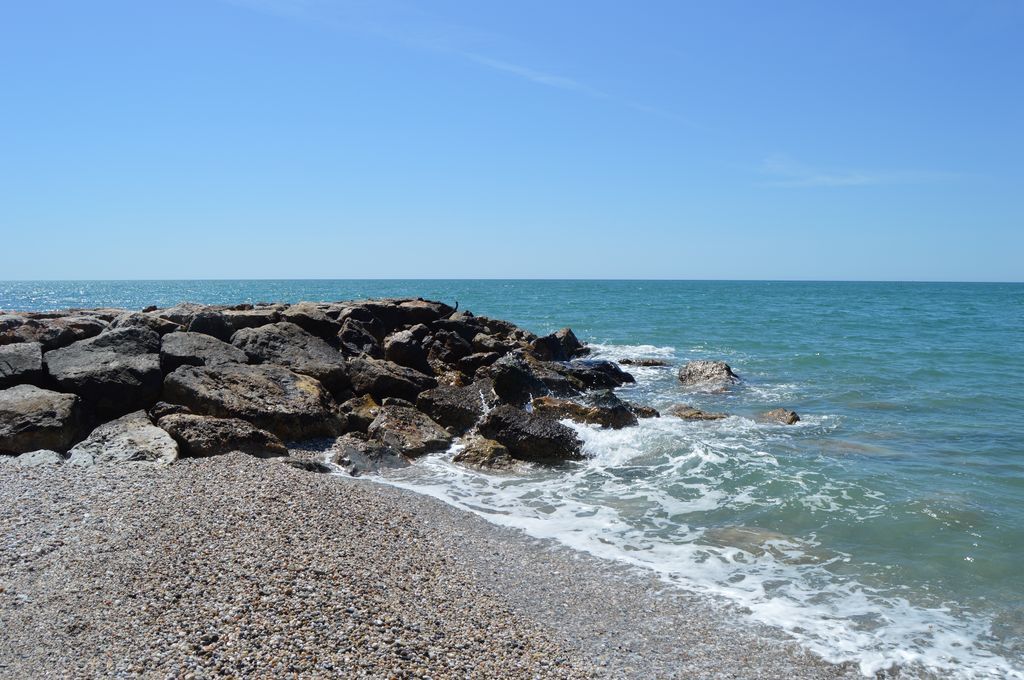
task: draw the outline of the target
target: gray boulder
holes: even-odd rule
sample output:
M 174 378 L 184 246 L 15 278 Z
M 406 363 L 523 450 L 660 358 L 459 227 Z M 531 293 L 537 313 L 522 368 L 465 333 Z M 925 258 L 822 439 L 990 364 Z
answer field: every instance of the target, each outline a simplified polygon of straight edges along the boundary
M 679 380 L 685 385 L 699 387 L 722 387 L 740 382 L 740 378 L 734 373 L 729 365 L 722 361 L 698 360 L 689 362 L 680 368 L 678 375 Z
M 0 454 L 18 454 L 43 449 L 66 451 L 79 436 L 81 425 L 80 400 L 76 395 L 64 394 L 28 385 L 18 385 L 8 389 L 0 390 Z
M 65 463 L 65 458 L 61 453 L 51 450 L 44 449 L 23 453 L 14 458 L 14 465 L 21 467 L 34 467 L 54 465 L 59 465 Z
M 281 320 L 292 323 L 321 339 L 335 339 L 341 329 L 341 324 L 334 319 L 330 318 L 320 306 L 315 303 L 307 302 L 300 302 L 289 307 L 281 313 Z
M 244 352 L 252 363 L 283 365 L 295 372 L 315 378 L 336 395 L 340 395 L 349 389 L 350 383 L 343 354 L 322 340 L 291 322 L 280 322 L 255 328 L 241 329 L 232 336 L 232 344 Z
M 241 349 L 206 334 L 194 332 L 171 332 L 162 337 L 160 351 L 160 364 L 164 373 L 170 373 L 182 365 L 205 366 L 213 366 L 227 364 L 244 364 L 249 362 L 248 356 Z
M 493 388 L 493 382 L 489 379 L 483 379 L 463 387 L 456 387 L 443 385 L 423 392 L 417 397 L 416 407 L 437 422 L 455 432 L 464 432 L 472 428 L 482 418 L 486 411 L 497 403 Z
M 100 415 L 119 415 L 152 404 L 160 394 L 162 377 L 159 354 L 161 338 L 151 329 L 139 327 L 129 327 L 108 331 L 89 339 L 78 341 L 67 347 L 45 353 L 44 360 L 49 374 L 62 389 L 77 394 Z
M 133 463 L 139 462 L 167 465 L 177 460 L 179 451 L 177 443 L 170 437 L 166 431 L 152 424 L 146 413 L 140 410 L 103 424 L 94 429 L 86 439 L 70 449 L 68 464 L 76 466 L 89 466 L 100 464 Z
M 245 328 L 253 328 L 277 322 L 280 318 L 280 312 L 276 309 L 269 307 L 263 307 L 252 309 L 225 310 L 221 313 L 227 327 L 231 334 Z
M 42 357 L 42 345 L 38 342 L 27 342 L 0 346 L 0 390 L 17 384 L 32 383 L 38 383 L 44 375 Z
M 218 310 L 207 308 L 195 314 L 189 323 L 187 327 L 188 332 L 205 334 L 223 341 L 227 341 L 231 338 L 232 330 L 229 326 L 222 312 Z
M 247 421 L 235 418 L 220 418 L 187 414 L 171 414 L 163 417 L 157 422 L 158 426 L 169 433 L 179 446 L 182 456 L 201 457 L 220 455 L 234 451 L 239 451 L 262 458 L 288 456 L 288 450 L 281 440 L 273 434 L 258 428 Z
M 111 322 L 109 327 L 111 330 L 120 328 L 137 327 L 141 327 L 148 328 L 161 335 L 177 331 L 184 331 L 186 327 L 153 313 L 135 312 L 127 312 L 114 318 Z
M 0 345 L 27 342 L 41 342 L 44 351 L 60 348 L 81 340 L 98 335 L 107 328 L 107 323 L 97 316 L 85 314 L 72 314 L 39 318 L 17 314 L 0 315 Z
M 420 456 L 428 453 L 447 449 L 453 438 L 443 427 L 428 416 L 412 408 L 400 406 L 382 406 L 376 418 L 367 430 L 368 437 L 391 447 L 410 457 Z
M 344 428 L 344 417 L 338 413 L 329 393 L 317 379 L 295 373 L 283 367 L 268 365 L 229 365 L 202 367 L 182 366 L 165 378 L 163 400 L 187 406 L 195 413 L 225 418 L 241 418 L 286 440 L 304 439 L 320 436 L 337 436 Z
M 511 456 L 520 460 L 545 464 L 556 464 L 566 461 L 579 460 L 584 457 L 581 451 L 582 443 L 572 429 L 558 422 L 537 416 L 508 405 L 502 405 L 496 407 L 489 412 L 478 428 L 481 435 L 499 442 L 507 448 Z
M 436 379 L 413 369 L 388 362 L 367 357 L 355 357 L 347 360 L 348 373 L 353 391 L 357 394 L 370 394 L 379 402 L 388 397 L 394 396 L 410 402 L 415 402 L 419 393 L 437 386 Z

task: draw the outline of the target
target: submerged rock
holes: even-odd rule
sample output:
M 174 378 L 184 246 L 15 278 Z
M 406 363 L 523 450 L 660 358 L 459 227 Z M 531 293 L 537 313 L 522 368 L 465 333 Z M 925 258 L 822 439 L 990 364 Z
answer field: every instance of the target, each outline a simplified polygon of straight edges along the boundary
M 628 365 L 644 367 L 662 367 L 670 365 L 666 360 L 649 358 L 623 358 L 618 361 L 619 364 L 624 365 Z
M 443 427 L 428 416 L 413 408 L 401 406 L 383 406 L 376 418 L 367 430 L 368 437 L 387 445 L 410 457 L 422 456 L 428 453 L 447 449 L 453 438 Z
M 29 385 L 18 385 L 0 391 L 0 454 L 18 454 L 39 449 L 67 450 L 79 436 L 81 425 L 80 399 L 75 395 L 59 393 Z
M 139 408 L 144 408 L 155 402 L 160 392 L 162 377 L 160 366 L 160 335 L 145 327 L 128 327 L 108 331 L 89 339 L 78 341 L 64 348 L 45 352 L 44 359 L 49 374 L 63 390 L 77 394 L 92 408 L 102 416 L 120 415 Z
M 794 411 L 782 408 L 778 408 L 762 413 L 759 418 L 765 422 L 772 422 L 785 425 L 792 425 L 800 421 L 799 415 Z
M 697 360 L 689 362 L 679 369 L 678 378 L 684 385 L 693 386 L 723 386 L 740 382 L 740 378 L 734 373 L 729 365 L 722 361 Z
M 126 415 L 95 428 L 86 439 L 72 448 L 69 453 L 69 464 L 76 466 L 89 466 L 97 464 L 130 463 L 142 462 L 169 465 L 177 459 L 179 451 L 177 444 L 165 430 L 153 425 L 145 411 L 140 410 Z
M 496 441 L 505 446 L 513 457 L 520 460 L 548 464 L 556 464 L 566 461 L 582 459 L 582 444 L 573 430 L 558 422 L 531 414 L 509 405 L 500 405 L 491 410 L 483 420 L 478 429 L 483 436 Z
M 700 421 L 708 421 L 719 420 L 727 418 L 729 414 L 713 412 L 706 412 L 686 404 L 677 404 L 668 409 L 668 414 L 685 420 Z
M 222 418 L 185 414 L 171 414 L 163 417 L 157 422 L 158 426 L 169 433 L 178 444 L 183 456 L 196 457 L 213 456 L 238 451 L 263 458 L 283 456 L 288 456 L 288 449 L 278 437 L 271 433 L 256 427 L 247 421 L 236 418 Z
M 167 376 L 164 382 L 164 400 L 188 406 L 194 413 L 225 418 L 241 418 L 286 440 L 339 435 L 344 427 L 343 417 L 335 411 L 335 405 L 326 389 L 316 379 L 295 373 L 283 367 L 268 365 L 225 365 L 208 367 L 182 367 Z
M 17 384 L 38 383 L 44 376 L 43 365 L 42 344 L 38 342 L 27 342 L 0 346 L 0 390 Z

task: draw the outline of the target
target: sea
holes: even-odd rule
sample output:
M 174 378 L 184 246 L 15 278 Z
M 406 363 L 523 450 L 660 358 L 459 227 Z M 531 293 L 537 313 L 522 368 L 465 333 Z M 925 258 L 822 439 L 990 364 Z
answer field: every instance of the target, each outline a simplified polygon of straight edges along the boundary
M 620 389 L 621 397 L 661 409 L 680 403 L 732 415 L 716 422 L 689 422 L 666 416 L 618 431 L 574 424 L 588 457 L 583 463 L 504 474 L 481 473 L 450 463 L 452 452 L 436 454 L 378 480 L 433 496 L 501 525 L 656 573 L 668 583 L 731 604 L 750 620 L 777 627 L 828 661 L 853 661 L 865 675 L 898 671 L 901 677 L 942 676 L 973 678 L 1024 677 L 1024 284 L 854 282 L 516 280 L 217 280 L 209 281 L 118 281 L 0 282 L 0 309 L 23 310 L 110 306 L 135 308 L 189 301 L 223 303 L 421 296 L 512 321 L 541 335 L 569 325 L 600 359 L 662 359 L 667 366 L 628 367 L 637 383 Z M 680 365 L 694 359 L 724 359 L 743 379 L 742 384 L 721 393 L 688 390 L 675 377 Z M 802 420 L 790 426 L 761 422 L 757 414 L 778 407 L 796 410 Z

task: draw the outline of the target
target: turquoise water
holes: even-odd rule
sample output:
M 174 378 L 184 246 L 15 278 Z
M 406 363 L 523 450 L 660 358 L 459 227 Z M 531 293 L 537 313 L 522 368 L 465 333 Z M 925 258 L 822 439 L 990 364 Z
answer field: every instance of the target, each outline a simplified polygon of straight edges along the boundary
M 431 457 L 390 479 L 529 532 L 655 571 L 684 587 L 721 595 L 737 603 L 754 619 L 781 627 L 827 659 L 857 661 L 866 674 L 898 664 L 910 675 L 936 671 L 969 677 L 1004 677 L 1021 673 L 1024 661 L 1024 284 L 749 282 L 451 281 L 0 282 L 0 309 L 43 309 L 69 307 L 169 305 L 183 300 L 225 302 L 415 295 L 460 303 L 460 308 L 511 320 L 541 334 L 568 325 L 606 357 L 661 357 L 673 367 L 631 369 L 639 381 L 623 395 L 660 408 L 679 401 L 736 415 L 723 421 L 696 424 L 665 417 L 619 432 L 576 426 L 592 459 L 564 471 L 536 470 L 512 477 L 472 473 L 449 463 L 450 453 Z M 726 359 L 746 382 L 724 394 L 688 393 L 675 381 L 674 366 L 695 358 Z M 796 409 L 804 420 L 793 427 L 761 424 L 753 416 L 776 405 Z

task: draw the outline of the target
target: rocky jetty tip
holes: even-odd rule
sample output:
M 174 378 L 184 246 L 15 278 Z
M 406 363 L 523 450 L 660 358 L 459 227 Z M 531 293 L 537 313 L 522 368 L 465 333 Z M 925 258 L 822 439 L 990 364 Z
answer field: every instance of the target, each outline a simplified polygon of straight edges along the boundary
M 635 380 L 615 362 L 589 358 L 589 348 L 568 328 L 540 337 L 509 322 L 461 311 L 445 303 L 414 298 L 219 306 L 183 303 L 168 308 L 71 310 L 41 313 L 0 313 L 0 455 L 21 457 L 24 465 L 66 461 L 74 465 L 123 464 L 170 465 L 180 457 L 209 457 L 237 450 L 263 458 L 288 457 L 290 447 L 306 450 L 308 440 L 326 441 L 323 465 L 305 465 L 314 470 L 345 469 L 355 474 L 403 465 L 424 454 L 456 448 L 456 461 L 489 469 L 510 469 L 521 463 L 558 465 L 583 458 L 580 440 L 564 419 L 612 428 L 634 427 L 640 418 L 658 417 L 658 410 L 621 399 L 614 390 Z M 724 362 L 694 361 L 680 368 L 679 379 L 689 387 L 721 389 L 740 380 Z M 775 410 L 764 416 L 773 423 L 797 422 L 795 412 Z M 675 408 L 671 413 L 689 419 L 725 416 Z

